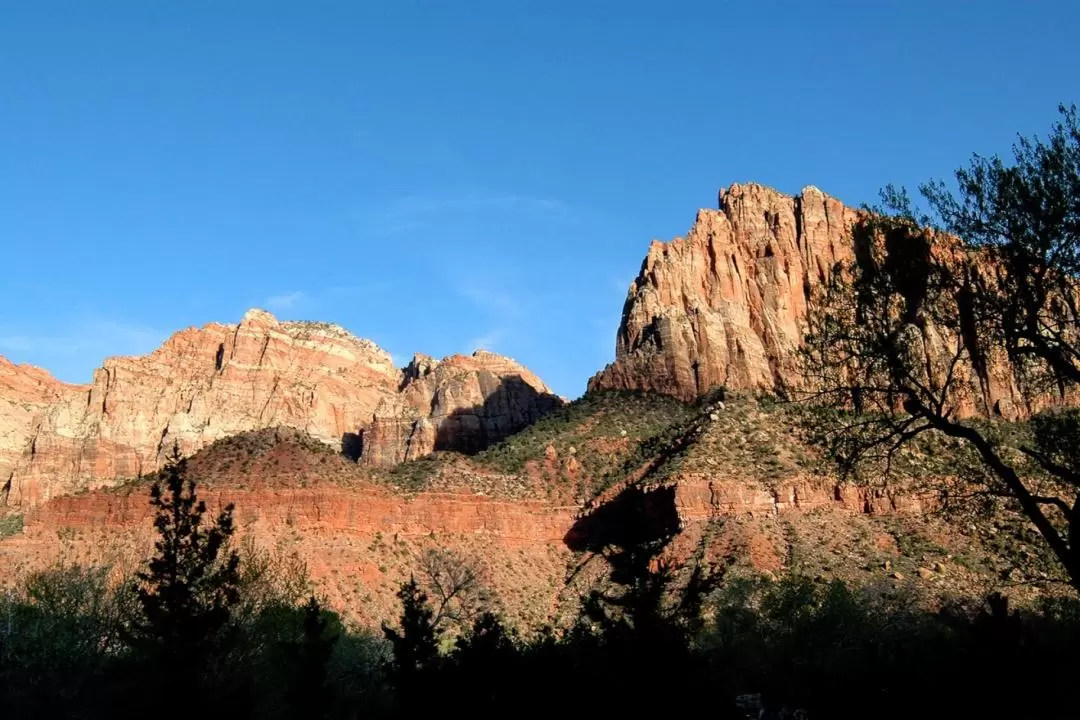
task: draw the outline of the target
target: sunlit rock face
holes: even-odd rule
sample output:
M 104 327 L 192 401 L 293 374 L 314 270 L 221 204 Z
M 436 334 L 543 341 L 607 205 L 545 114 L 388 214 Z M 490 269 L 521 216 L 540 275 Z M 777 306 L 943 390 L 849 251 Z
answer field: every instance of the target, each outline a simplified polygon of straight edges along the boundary
M 250 310 L 237 325 L 215 324 L 181 330 L 148 356 L 108 358 L 87 386 L 67 385 L 36 368 L 0 363 L 0 500 L 14 506 L 31 506 L 51 497 L 144 475 L 158 469 L 175 445 L 186 456 L 220 438 L 255 429 L 278 426 L 294 427 L 325 443 L 376 464 L 393 463 L 441 449 L 473 451 L 532 422 L 561 403 L 537 377 L 513 361 L 487 352 L 413 363 L 403 370 L 395 367 L 389 354 L 373 343 L 326 323 L 282 322 L 263 310 Z

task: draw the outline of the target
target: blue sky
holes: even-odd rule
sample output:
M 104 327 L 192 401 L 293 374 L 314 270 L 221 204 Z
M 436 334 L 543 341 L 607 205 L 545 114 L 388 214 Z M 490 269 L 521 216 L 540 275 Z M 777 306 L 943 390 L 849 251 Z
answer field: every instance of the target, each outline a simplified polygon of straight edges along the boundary
M 439 356 L 484 346 L 523 361 L 563 395 L 578 396 L 590 375 L 611 360 L 622 303 L 650 240 L 684 234 L 699 207 L 714 207 L 720 186 L 754 180 L 791 193 L 810 183 L 850 203 L 873 201 L 880 186 L 946 176 L 973 152 L 1004 152 L 1017 133 L 1042 133 L 1056 117 L 1057 103 L 1080 101 L 1075 44 L 1080 8 L 1076 2 L 636 2 L 632 1 L 306 2 L 108 2 L 0 1 L 0 352 L 81 383 L 107 355 L 149 352 L 174 329 L 214 321 L 236 322 L 248 307 L 262 306 L 284 318 L 334 321 L 388 349 L 402 363 L 416 350 Z

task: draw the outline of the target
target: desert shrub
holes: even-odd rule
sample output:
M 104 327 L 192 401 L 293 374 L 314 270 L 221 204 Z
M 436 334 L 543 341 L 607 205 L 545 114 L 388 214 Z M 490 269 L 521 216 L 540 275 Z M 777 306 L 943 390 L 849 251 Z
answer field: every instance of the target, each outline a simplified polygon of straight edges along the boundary
M 22 514 L 12 514 L 4 517 L 0 517 L 0 540 L 13 536 L 22 532 L 24 522 L 24 518 Z

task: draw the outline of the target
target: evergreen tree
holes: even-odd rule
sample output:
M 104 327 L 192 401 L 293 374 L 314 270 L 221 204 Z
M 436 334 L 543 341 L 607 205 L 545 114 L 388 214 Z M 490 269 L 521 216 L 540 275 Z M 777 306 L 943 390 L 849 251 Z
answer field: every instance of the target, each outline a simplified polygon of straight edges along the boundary
M 383 624 L 384 635 L 392 644 L 394 657 L 391 672 L 399 702 L 406 713 L 417 711 L 424 706 L 424 701 L 431 693 L 431 688 L 423 687 L 425 679 L 431 679 L 439 661 L 438 644 L 440 632 L 434 622 L 434 613 L 425 594 L 420 588 L 414 577 L 402 585 L 397 594 L 402 603 L 400 631 Z
M 494 613 L 484 612 L 474 622 L 470 633 L 458 638 L 451 658 L 453 663 L 451 675 L 453 696 L 460 699 L 461 705 L 467 706 L 474 717 L 487 717 L 504 716 L 520 705 L 521 695 L 527 685 L 521 662 L 522 654 L 516 644 L 515 639 Z M 535 681 L 536 677 L 530 674 L 529 679 Z
M 333 700 L 327 680 L 328 665 L 339 636 L 329 629 L 326 614 L 318 600 L 313 595 L 302 608 L 303 617 L 300 638 L 285 649 L 292 668 L 292 681 L 289 693 L 289 700 L 293 716 L 299 718 L 321 718 L 327 715 Z
M 154 555 L 145 569 L 136 574 L 138 614 L 130 625 L 128 635 L 133 645 L 164 665 L 160 669 L 167 673 L 180 672 L 195 680 L 198 673 L 205 670 L 211 653 L 224 654 L 232 608 L 239 599 L 239 555 L 228 546 L 234 531 L 232 504 L 227 505 L 209 527 L 205 527 L 206 503 L 197 498 L 195 481 L 187 477 L 187 464 L 175 447 L 161 475 L 150 488 L 150 503 L 155 511 L 154 526 L 158 534 Z

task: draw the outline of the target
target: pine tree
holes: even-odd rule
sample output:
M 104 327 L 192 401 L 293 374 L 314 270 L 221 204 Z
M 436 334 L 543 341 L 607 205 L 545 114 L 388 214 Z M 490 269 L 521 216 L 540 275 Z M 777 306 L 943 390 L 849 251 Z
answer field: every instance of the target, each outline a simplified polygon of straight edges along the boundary
M 303 617 L 300 638 L 285 650 L 292 667 L 292 682 L 289 693 L 289 700 L 294 716 L 300 718 L 318 718 L 325 717 L 333 701 L 327 683 L 327 668 L 339 636 L 328 629 L 328 623 L 322 607 L 313 595 L 302 608 Z
M 402 585 L 397 594 L 402 603 L 402 614 L 400 620 L 400 631 L 383 624 L 383 633 L 393 646 L 394 661 L 390 669 L 398 696 L 403 708 L 418 711 L 424 706 L 423 685 L 425 677 L 430 679 L 439 661 L 438 647 L 439 631 L 434 622 L 434 613 L 425 594 L 420 588 L 414 577 Z
M 467 707 L 474 717 L 503 716 L 520 702 L 519 694 L 523 691 L 524 674 L 520 664 L 521 657 L 513 635 L 505 628 L 498 616 L 490 612 L 484 612 L 474 621 L 471 632 L 458 638 L 451 659 L 453 664 L 450 684 L 451 697 L 459 699 L 460 705 Z
M 175 447 L 160 477 L 150 488 L 150 503 L 155 511 L 154 526 L 158 534 L 154 555 L 146 568 L 136 574 L 139 613 L 129 628 L 129 637 L 135 646 L 164 664 L 163 671 L 200 672 L 210 652 L 224 652 L 223 644 L 231 617 L 231 608 L 239 599 L 239 556 L 229 545 L 234 529 L 232 504 L 227 505 L 209 527 L 203 527 L 207 504 L 197 498 L 195 481 L 187 477 L 187 464 Z

